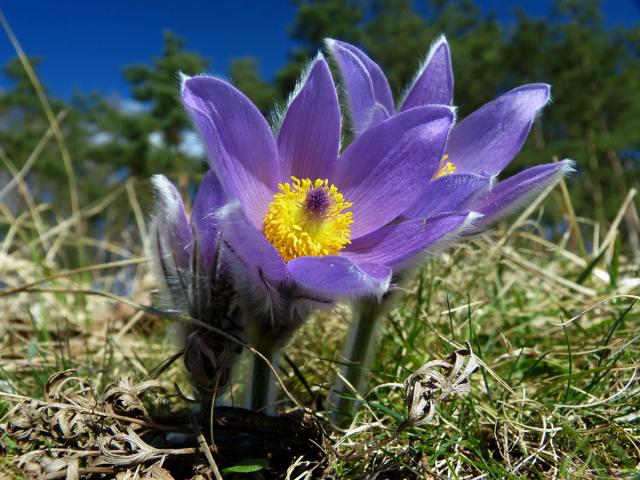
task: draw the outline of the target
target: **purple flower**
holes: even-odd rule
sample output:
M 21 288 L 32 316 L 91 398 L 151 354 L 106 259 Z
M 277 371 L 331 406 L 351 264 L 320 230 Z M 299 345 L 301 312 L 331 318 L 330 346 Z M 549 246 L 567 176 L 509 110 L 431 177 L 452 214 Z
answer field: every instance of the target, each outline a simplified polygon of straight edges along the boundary
M 550 99 L 550 87 L 545 84 L 528 84 L 512 90 L 483 106 L 465 118 L 452 129 L 437 171 L 430 180 L 420 199 L 403 214 L 403 218 L 418 218 L 434 216 L 446 212 L 472 210 L 483 215 L 470 231 L 479 231 L 525 204 L 545 189 L 573 170 L 573 162 L 568 160 L 530 168 L 493 186 L 495 179 L 520 150 L 526 139 L 536 116 Z M 330 39 L 326 41 L 329 52 L 338 65 L 346 92 L 355 136 L 360 137 L 380 123 L 427 105 L 445 104 L 450 105 L 453 99 L 453 77 L 449 47 L 445 38 L 441 37 L 435 43 L 400 101 L 396 110 L 388 81 L 380 67 L 363 52 L 351 44 Z
M 150 235 L 150 255 L 161 290 L 160 300 L 163 307 L 171 311 L 188 315 L 227 334 L 241 338 L 244 328 L 239 316 L 234 312 L 234 295 L 230 274 L 220 256 L 220 224 L 214 213 L 225 204 L 226 198 L 213 172 L 209 172 L 204 178 L 194 202 L 189 222 L 182 200 L 177 190 L 164 175 L 155 175 L 152 180 L 156 193 L 155 212 Z M 210 399 L 210 394 L 215 388 L 219 393 L 228 385 L 231 368 L 239 351 L 237 342 L 227 336 L 222 336 L 209 329 L 187 324 L 181 332 L 185 342 L 184 357 L 192 381 L 200 392 Z
M 212 307 L 218 299 L 212 298 L 211 284 L 215 277 L 221 275 L 219 258 L 219 243 L 220 227 L 213 213 L 227 202 L 214 174 L 210 172 L 205 176 L 195 199 L 189 222 L 180 194 L 164 175 L 153 175 L 152 181 L 156 194 L 155 210 L 151 233 L 151 243 L 152 259 L 170 308 L 186 313 L 204 322 L 208 321 L 210 316 L 214 315 Z
M 236 200 L 218 211 L 216 217 L 222 224 L 222 241 L 230 256 L 236 287 L 258 305 L 267 303 L 270 310 L 286 308 L 285 317 L 309 302 L 331 303 L 337 299 L 382 295 L 389 287 L 393 269 L 424 250 L 438 246 L 460 233 L 475 215 L 467 213 L 442 213 L 398 222 L 398 217 L 423 196 L 437 170 L 454 116 L 452 107 L 439 105 L 419 106 L 377 122 L 340 153 L 341 117 L 336 90 L 326 61 L 319 55 L 311 64 L 294 92 L 274 133 L 256 107 L 239 91 L 219 78 L 201 76 L 184 79 L 182 101 L 206 143 L 211 165 L 228 197 Z

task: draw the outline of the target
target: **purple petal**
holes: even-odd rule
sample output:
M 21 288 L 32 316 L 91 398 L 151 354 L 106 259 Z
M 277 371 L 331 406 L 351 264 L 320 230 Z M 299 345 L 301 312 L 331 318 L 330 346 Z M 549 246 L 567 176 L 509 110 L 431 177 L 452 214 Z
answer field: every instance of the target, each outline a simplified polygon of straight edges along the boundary
M 353 241 L 344 252 L 343 256 L 358 263 L 365 262 L 385 265 L 394 268 L 407 262 L 419 254 L 432 254 L 450 245 L 459 238 L 460 234 L 479 216 L 475 213 L 461 213 L 443 214 L 427 219 L 417 219 L 388 225 L 364 237 L 359 238 Z
M 282 179 L 287 182 L 291 175 L 300 178 L 325 179 L 333 167 L 339 151 L 341 118 L 337 95 L 328 66 L 324 58 L 320 57 L 311 66 L 308 73 L 301 83 L 301 87 L 291 101 L 283 121 L 278 138 L 278 146 L 282 163 Z
M 470 200 L 476 196 L 481 192 L 488 190 L 492 184 L 492 178 L 469 174 L 452 174 L 430 181 L 421 197 L 406 211 L 401 216 L 408 219 L 417 218 L 421 219 L 434 216 L 441 213 L 452 212 L 460 212 Z
M 233 202 L 220 209 L 217 214 L 218 220 L 222 225 L 221 241 L 223 242 L 225 251 L 229 259 L 229 265 L 240 280 L 236 286 L 246 287 L 250 295 L 252 287 L 256 289 L 254 293 L 262 292 L 267 293 L 272 288 L 285 281 L 287 276 L 285 263 L 279 253 L 268 241 L 248 220 L 237 202 Z
M 337 256 L 323 256 L 321 257 L 301 257 L 291 260 L 287 265 L 292 280 L 311 295 L 332 300 L 367 296 L 380 297 L 388 290 L 391 278 L 391 270 L 385 266 L 363 263 L 356 264 L 345 258 Z
M 463 120 L 453 129 L 447 146 L 448 160 L 456 166 L 458 173 L 475 173 L 487 176 L 493 176 L 499 173 L 518 153 L 526 139 L 536 115 L 550 99 L 550 86 L 543 84 L 531 84 L 517 88 L 486 104 Z
M 443 152 L 448 132 L 454 117 L 452 109 L 442 106 L 417 107 L 400 113 L 366 132 L 348 147 L 338 162 L 332 180 L 344 196 L 345 200 L 353 203 L 351 210 L 353 214 L 352 238 L 358 238 L 386 224 L 403 212 L 419 198 L 435 172 Z
M 156 192 L 155 214 L 157 229 L 159 254 L 163 256 L 163 260 L 172 261 L 179 269 L 188 269 L 190 265 L 192 234 L 186 216 L 183 203 L 179 193 L 170 181 L 163 175 L 154 175 L 151 180 Z
M 527 169 L 501 182 L 497 183 L 491 192 L 478 201 L 472 202 L 471 208 L 485 215 L 474 225 L 473 232 L 482 229 L 526 205 L 547 188 L 553 185 L 563 177 L 574 171 L 574 162 L 570 160 L 564 160 L 556 163 L 540 165 Z
M 427 58 L 417 73 L 402 103 L 400 110 L 402 111 L 414 107 L 435 104 L 451 105 L 453 98 L 453 87 L 454 81 L 449 47 L 445 37 L 441 36 L 436 43 L 433 44 Z
M 347 43 L 327 38 L 326 45 L 331 55 L 338 65 L 347 93 L 355 135 L 357 136 L 389 117 L 394 111 L 394 103 L 390 87 L 386 77 L 380 67 L 363 52 L 354 46 Z
M 213 77 L 200 76 L 187 79 L 183 82 L 182 97 L 184 105 L 203 136 L 208 149 L 212 167 L 229 195 L 240 200 L 249 218 L 256 227 L 261 226 L 268 205 L 276 188 L 280 175 L 277 147 L 271 129 L 258 110 L 245 95 L 224 81 Z
M 190 221 L 191 225 L 196 237 L 202 265 L 206 271 L 210 271 L 213 266 L 213 262 L 220 230 L 219 220 L 216 216 L 216 212 L 226 203 L 227 199 L 222 187 L 214 172 L 210 170 L 204 177 L 200 186 L 193 205 Z

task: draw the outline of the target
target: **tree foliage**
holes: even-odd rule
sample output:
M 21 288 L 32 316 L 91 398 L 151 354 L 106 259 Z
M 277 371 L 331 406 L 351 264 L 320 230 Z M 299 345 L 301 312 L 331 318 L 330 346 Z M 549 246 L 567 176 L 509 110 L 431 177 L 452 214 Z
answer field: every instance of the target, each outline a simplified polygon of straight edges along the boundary
M 282 100 L 277 89 L 273 85 L 262 78 L 259 72 L 259 64 L 257 59 L 250 57 L 245 57 L 232 60 L 229 71 L 231 81 L 235 86 L 249 97 L 253 102 L 263 113 L 268 114 L 273 108 L 274 104 Z
M 604 21 L 597 0 L 555 0 L 553 9 L 545 18 L 531 18 L 523 11 L 517 12 L 513 23 L 498 22 L 493 15 L 482 13 L 472 0 L 430 0 L 418 3 L 412 0 L 293 0 L 298 10 L 289 32 L 294 46 L 289 53 L 289 62 L 271 80 L 261 77 L 258 58 L 236 58 L 229 66 L 229 77 L 266 115 L 283 102 L 307 62 L 321 49 L 327 36 L 358 44 L 376 60 L 386 72 L 397 100 L 435 39 L 445 33 L 452 47 L 455 81 L 455 101 L 461 118 L 501 93 L 526 82 L 551 82 L 556 101 L 546 109 L 512 169 L 563 157 L 575 158 L 580 170 L 571 190 L 579 209 L 588 209 L 600 219 L 611 218 L 629 187 L 638 185 L 640 148 L 635 122 L 640 112 L 640 27 L 609 27 Z M 129 66 L 122 70 L 136 108 L 125 108 L 128 103 L 91 94 L 66 103 L 54 98 L 54 111 L 68 110 L 63 126 L 72 150 L 75 167 L 85 184 L 95 183 L 96 193 L 114 171 L 143 178 L 160 171 L 172 173 L 193 173 L 203 168 L 203 155 L 188 151 L 184 142 L 191 127 L 178 99 L 179 71 L 192 75 L 206 71 L 211 62 L 188 49 L 184 40 L 165 31 L 162 55 L 149 62 Z M 17 59 L 6 66 L 3 73 L 11 87 L 0 93 L 0 147 L 17 166 L 22 164 L 49 127 L 32 86 Z M 34 168 L 50 182 L 64 183 L 65 174 L 55 143 L 49 143 Z
M 543 82 L 552 84 L 555 101 L 538 121 L 524 149 L 511 167 L 511 171 L 559 157 L 576 159 L 579 174 L 573 182 L 572 194 L 579 210 L 599 220 L 610 219 L 619 207 L 630 186 L 638 186 L 640 153 L 637 130 L 633 124 L 640 110 L 640 27 L 612 27 L 605 25 L 598 0 L 556 0 L 547 18 L 530 18 L 522 9 L 516 13 L 514 25 L 503 25 L 490 14 L 482 14 L 472 0 L 431 0 L 422 5 L 410 0 L 365 0 L 340 6 L 331 0 L 314 0 L 303 3 L 294 22 L 294 37 L 307 52 L 321 47 L 321 39 L 342 27 L 330 23 L 332 18 L 348 18 L 356 8 L 358 16 L 343 37 L 358 44 L 382 66 L 398 99 L 434 40 L 441 34 L 446 34 L 452 49 L 455 83 L 455 102 L 461 119 L 496 96 L 524 83 Z M 298 50 L 293 50 L 291 65 L 285 71 L 290 76 L 292 66 L 298 66 Z

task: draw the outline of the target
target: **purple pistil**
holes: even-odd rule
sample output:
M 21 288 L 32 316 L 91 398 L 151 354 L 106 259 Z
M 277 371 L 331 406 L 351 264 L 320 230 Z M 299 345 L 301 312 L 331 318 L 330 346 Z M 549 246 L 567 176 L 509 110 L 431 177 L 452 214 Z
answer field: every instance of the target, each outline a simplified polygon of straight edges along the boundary
M 324 188 L 320 187 L 309 190 L 306 196 L 305 203 L 305 209 L 310 213 L 317 216 L 325 216 L 329 209 L 330 205 L 330 201 Z

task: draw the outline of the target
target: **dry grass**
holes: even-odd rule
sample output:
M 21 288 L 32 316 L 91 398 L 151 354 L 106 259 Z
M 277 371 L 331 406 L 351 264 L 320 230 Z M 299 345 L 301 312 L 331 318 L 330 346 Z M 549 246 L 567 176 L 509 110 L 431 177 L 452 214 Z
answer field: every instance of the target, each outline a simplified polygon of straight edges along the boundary
M 468 339 L 483 363 L 482 373 L 473 376 L 472 396 L 449 403 L 439 410 L 439 417 L 431 425 L 407 432 L 382 452 L 372 452 L 357 464 L 339 463 L 334 467 L 339 478 L 361 478 L 378 472 L 403 470 L 409 476 L 443 478 L 617 478 L 633 474 L 640 464 L 639 440 L 638 355 L 638 267 L 621 257 L 613 258 L 605 271 L 560 245 L 552 245 L 525 229 L 516 231 L 503 243 L 497 234 L 460 248 L 424 268 L 391 314 L 381 340 L 381 350 L 371 376 L 372 391 L 351 429 L 355 433 L 340 441 L 341 450 L 360 449 L 391 435 L 406 415 L 400 382 L 427 360 L 444 356 Z M 325 335 L 334 329 L 310 323 L 298 342 L 291 348 L 304 358 L 305 368 L 318 373 L 317 390 L 322 390 L 330 370 L 325 359 L 334 352 L 326 344 L 310 343 L 307 339 L 318 339 L 317 328 L 327 328 Z
M 598 257 L 583 257 L 573 235 L 568 233 L 556 244 L 537 235 L 541 227 L 532 220 L 537 210 L 509 231 L 480 237 L 425 265 L 399 296 L 379 340 L 381 349 L 370 375 L 371 393 L 355 400 L 362 404 L 349 429 L 343 430 L 327 421 L 327 390 L 339 367 L 339 347 L 348 325 L 348 308 L 316 314 L 304 327 L 288 348 L 281 375 L 296 401 L 320 415 L 328 436 L 323 459 L 297 459 L 296 476 L 304 472 L 340 478 L 530 478 L 607 478 L 631 475 L 640 464 L 637 335 L 639 268 L 613 247 L 620 234 L 583 224 L 582 231 L 605 232 L 593 240 Z M 198 446 L 164 449 L 149 446 L 146 441 L 121 437 L 135 433 L 140 417 L 113 419 L 106 392 L 131 377 L 130 388 L 153 377 L 153 372 L 178 349 L 171 341 L 172 323 L 149 307 L 153 282 L 142 259 L 141 244 L 136 251 L 127 242 L 133 233 L 95 243 L 101 248 L 128 253 L 110 263 L 70 269 L 64 267 L 65 257 L 76 248 L 88 249 L 74 242 L 72 223 L 52 217 L 56 222 L 37 231 L 33 221 L 19 223 L 5 214 L 4 221 L 15 234 L 6 236 L 0 259 L 2 328 L 0 344 L 0 423 L 10 425 L 23 417 L 47 417 L 32 412 L 51 411 L 51 402 L 88 406 L 66 397 L 90 392 L 110 420 L 99 425 L 119 434 L 110 448 L 118 461 L 97 466 L 95 472 L 129 471 L 132 479 L 152 469 L 158 473 L 164 460 L 183 455 L 206 470 L 207 460 Z M 471 377 L 471 395 L 442 403 L 430 424 L 399 429 L 407 415 L 402 381 L 428 360 L 445 357 L 468 340 L 483 368 Z M 79 444 L 65 465 L 42 460 L 44 445 L 58 453 L 70 449 L 69 443 L 53 436 L 1 436 L 5 455 L 0 460 L 16 478 L 38 465 L 50 469 L 49 478 L 61 478 L 73 469 L 87 473 L 90 460 L 106 453 L 99 448 L 95 419 L 90 414 L 93 443 Z M 189 406 L 190 386 L 178 361 L 158 377 L 163 390 L 133 402 L 160 415 Z M 76 378 L 63 395 L 52 396 L 49 376 L 72 368 Z M 24 239 L 45 236 L 51 244 L 65 245 L 52 257 L 39 241 L 26 250 Z M 122 444 L 139 441 L 137 458 L 129 464 L 131 453 Z M 123 280 L 132 286 L 127 299 L 115 294 Z M 282 410 L 295 407 L 292 401 L 283 396 Z M 561 196 L 549 198 L 547 205 L 561 205 Z M 48 431 L 64 431 L 63 427 L 48 427 Z M 36 410 L 25 415 L 25 404 Z M 218 457 L 221 468 L 231 466 Z

